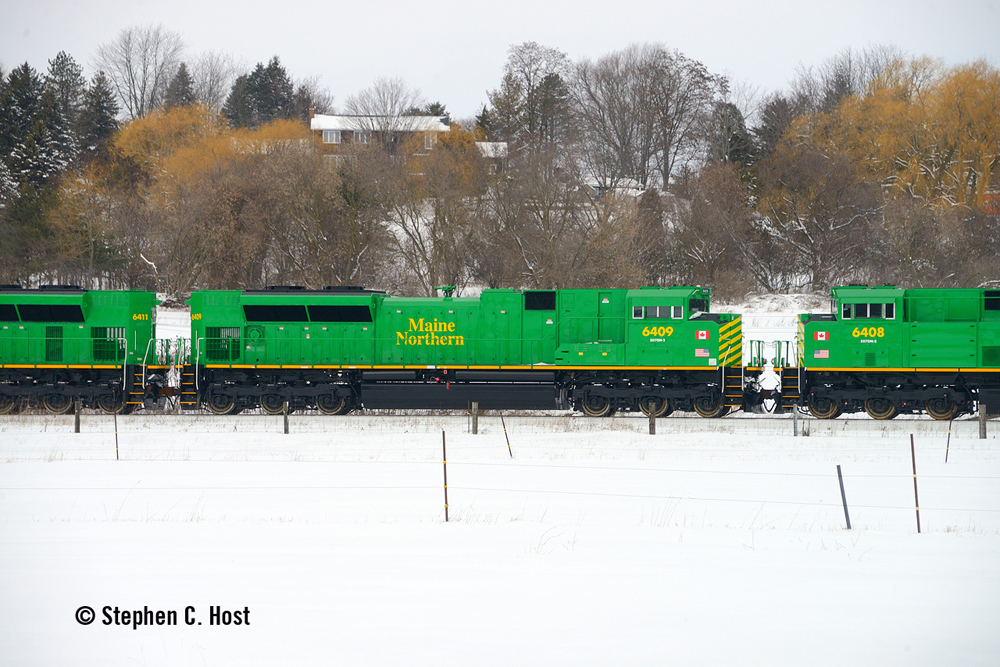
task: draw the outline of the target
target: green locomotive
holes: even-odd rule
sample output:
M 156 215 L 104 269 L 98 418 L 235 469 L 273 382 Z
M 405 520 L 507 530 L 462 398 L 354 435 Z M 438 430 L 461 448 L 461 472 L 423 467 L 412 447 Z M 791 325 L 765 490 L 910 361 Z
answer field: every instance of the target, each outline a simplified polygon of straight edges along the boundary
M 845 412 L 865 411 L 875 419 L 890 419 L 901 413 L 925 411 L 932 417 L 944 421 L 972 411 L 979 402 L 991 413 L 1000 408 L 1000 291 L 980 289 L 915 289 L 851 286 L 831 289 L 832 313 L 825 315 L 799 315 L 797 338 L 799 391 L 802 403 L 818 418 L 831 419 Z
M 167 366 L 157 363 L 155 336 L 155 293 L 139 291 L 89 291 L 73 286 L 49 286 L 36 289 L 24 289 L 18 285 L 0 286 L 0 414 L 16 413 L 33 404 L 55 414 L 63 414 L 72 411 L 74 400 L 79 399 L 85 407 L 95 407 L 109 413 L 130 411 L 160 392 L 165 384 L 162 375 Z
M 255 407 L 272 414 L 288 409 L 315 408 L 326 414 L 341 414 L 356 408 L 467 408 L 472 401 L 484 409 L 578 409 L 591 416 L 607 416 L 620 409 L 663 415 L 675 409 L 693 410 L 706 417 L 717 416 L 742 403 L 742 334 L 740 316 L 709 312 L 710 289 L 697 287 L 590 290 L 524 290 L 488 289 L 476 298 L 453 298 L 448 287 L 443 298 L 397 298 L 382 292 L 345 287 L 316 290 L 281 286 L 261 291 L 201 291 L 191 295 L 192 357 L 181 376 L 181 403 L 189 409 L 203 406 L 220 415 Z

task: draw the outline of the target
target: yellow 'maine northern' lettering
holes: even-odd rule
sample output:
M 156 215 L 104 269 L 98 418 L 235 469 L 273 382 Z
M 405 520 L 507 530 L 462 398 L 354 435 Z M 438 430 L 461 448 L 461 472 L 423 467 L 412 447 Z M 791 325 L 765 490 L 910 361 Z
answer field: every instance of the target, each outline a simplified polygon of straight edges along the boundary
M 464 345 L 464 336 L 458 335 L 451 336 L 447 335 L 439 336 L 438 333 L 445 332 L 451 332 L 455 330 L 456 323 L 440 321 L 436 318 L 432 321 L 427 321 L 423 318 L 408 318 L 409 328 L 406 332 L 397 331 L 396 345 L 419 346 Z

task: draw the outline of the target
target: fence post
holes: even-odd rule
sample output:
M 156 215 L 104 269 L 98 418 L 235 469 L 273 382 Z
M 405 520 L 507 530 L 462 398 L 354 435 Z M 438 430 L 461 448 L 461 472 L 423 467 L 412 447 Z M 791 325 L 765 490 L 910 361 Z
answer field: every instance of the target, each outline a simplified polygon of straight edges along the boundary
M 504 432 L 506 442 L 507 442 L 510 457 L 512 458 L 512 451 L 510 443 L 509 438 L 502 413 L 500 413 L 501 420 Z
M 847 528 L 849 531 L 851 528 L 851 524 L 849 516 L 843 479 L 842 474 L 841 467 L 838 463 L 837 470 L 845 516 Z
M 649 415 L 649 435 L 656 435 L 656 420 L 655 413 L 651 411 Z
M 986 439 L 987 437 L 986 412 L 985 405 L 981 402 L 978 407 L 979 407 L 979 439 Z
M 793 436 L 796 437 L 798 436 L 798 413 L 797 406 L 793 405 L 792 409 L 793 415 Z
M 478 402 L 474 400 L 471 404 L 472 414 L 472 434 L 478 434 Z
M 914 437 L 912 433 L 910 436 L 911 444 L 911 454 L 913 471 L 914 489 L 915 497 L 916 519 L 918 535 L 921 532 L 919 513 L 919 504 L 917 488 L 917 477 L 915 460 Z
M 283 406 L 283 421 L 284 433 L 285 435 L 289 434 L 288 406 L 288 402 L 286 401 Z
M 81 399 L 77 398 L 74 402 L 75 409 L 74 410 L 75 414 L 74 419 L 74 433 L 79 434 L 80 432 L 80 419 L 81 403 Z
M 444 484 L 444 498 L 445 520 L 447 522 L 449 521 L 448 502 L 447 475 L 447 467 L 446 444 L 445 431 L 442 429 L 442 448 L 443 462 Z
M 946 452 L 945 463 L 949 462 L 948 461 L 950 449 L 950 440 L 952 432 L 953 419 L 949 421 L 949 425 L 946 446 Z

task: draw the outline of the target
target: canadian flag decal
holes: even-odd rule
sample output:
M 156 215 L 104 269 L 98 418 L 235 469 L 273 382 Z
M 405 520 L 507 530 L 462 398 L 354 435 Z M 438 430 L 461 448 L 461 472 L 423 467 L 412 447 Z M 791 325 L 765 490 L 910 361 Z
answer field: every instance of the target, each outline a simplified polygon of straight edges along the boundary
M 828 336 L 828 332 L 824 331 L 815 331 L 814 334 L 814 340 L 821 341 L 825 341 L 829 340 Z
M 696 334 L 696 340 L 708 340 L 709 338 L 709 331 L 705 330 L 707 331 L 697 331 Z

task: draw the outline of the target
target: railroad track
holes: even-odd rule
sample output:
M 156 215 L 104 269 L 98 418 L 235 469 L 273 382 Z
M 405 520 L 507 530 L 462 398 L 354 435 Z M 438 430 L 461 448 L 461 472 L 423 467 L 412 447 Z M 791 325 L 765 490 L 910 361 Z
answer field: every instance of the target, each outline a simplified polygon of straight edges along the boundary
M 289 433 L 382 432 L 436 433 L 442 430 L 459 433 L 472 432 L 470 415 L 433 413 L 388 414 L 373 412 L 340 416 L 294 413 L 288 417 Z M 910 434 L 946 438 L 950 426 L 953 437 L 979 437 L 979 420 L 974 416 L 966 416 L 951 423 L 932 420 L 922 416 L 902 416 L 892 420 L 879 421 L 860 416 L 823 421 L 799 414 L 797 425 L 799 436 L 853 436 L 892 437 Z M 479 414 L 479 433 L 484 436 L 502 434 L 504 423 L 510 434 L 578 432 L 629 433 L 648 434 L 648 418 L 638 414 L 629 414 L 600 419 L 571 414 L 528 414 L 504 413 L 503 425 L 499 413 Z M 173 414 L 141 412 L 117 417 L 118 432 L 265 432 L 284 435 L 284 417 L 248 413 L 232 416 L 192 413 Z M 792 436 L 797 426 L 791 415 L 737 414 L 718 419 L 676 414 L 656 420 L 656 437 L 700 433 Z M 22 414 L 0 417 L 0 432 L 75 432 L 74 415 Z M 80 415 L 80 428 L 83 433 L 112 432 L 115 422 L 112 416 L 94 412 Z M 990 420 L 987 431 L 989 439 L 996 439 L 1000 426 L 995 418 Z

